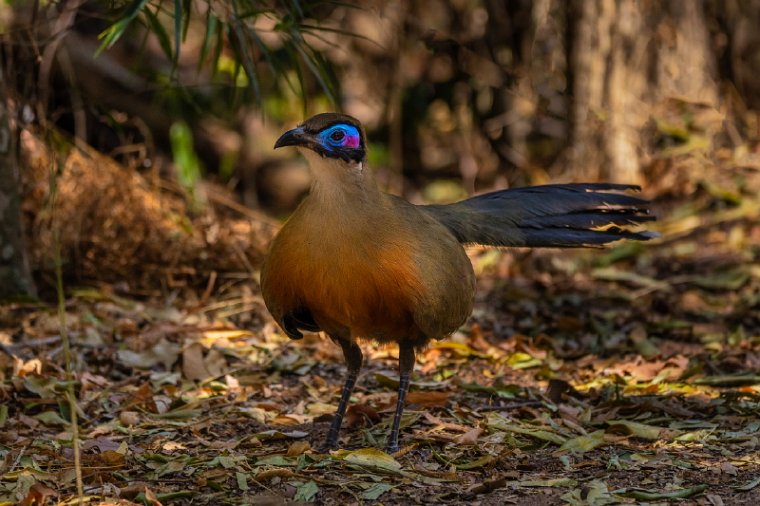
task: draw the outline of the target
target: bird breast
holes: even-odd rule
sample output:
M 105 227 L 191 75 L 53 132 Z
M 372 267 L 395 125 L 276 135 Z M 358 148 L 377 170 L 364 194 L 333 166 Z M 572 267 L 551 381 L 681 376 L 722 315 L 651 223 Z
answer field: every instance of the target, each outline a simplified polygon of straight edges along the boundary
M 339 217 L 319 216 L 300 207 L 279 233 L 274 242 L 262 274 L 262 293 L 275 318 L 299 308 L 308 308 L 319 326 L 329 334 L 371 339 L 383 342 L 407 340 L 420 347 L 431 338 L 440 338 L 454 331 L 469 316 L 474 288 L 472 268 L 461 247 L 442 225 L 420 221 L 422 214 L 410 226 L 406 209 L 370 216 L 343 214 Z

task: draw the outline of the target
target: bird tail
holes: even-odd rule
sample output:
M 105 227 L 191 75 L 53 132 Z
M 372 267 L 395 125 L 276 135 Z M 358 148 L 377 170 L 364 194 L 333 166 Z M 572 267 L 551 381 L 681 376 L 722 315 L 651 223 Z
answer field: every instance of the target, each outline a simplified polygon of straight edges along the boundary
M 629 228 L 657 219 L 649 214 L 648 201 L 618 192 L 641 189 L 634 185 L 602 183 L 579 183 L 575 184 L 556 184 L 503 190 L 477 196 L 453 204 L 421 206 L 449 229 L 461 243 L 495 246 L 556 247 L 592 247 L 622 239 L 645 240 L 657 237 L 656 233 L 644 231 L 634 231 Z

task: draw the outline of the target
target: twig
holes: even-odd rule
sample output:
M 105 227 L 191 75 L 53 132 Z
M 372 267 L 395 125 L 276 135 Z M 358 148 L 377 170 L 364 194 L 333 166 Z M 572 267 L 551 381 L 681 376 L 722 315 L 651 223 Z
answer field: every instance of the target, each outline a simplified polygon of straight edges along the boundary
M 16 346 L 12 345 L 7 345 L 1 342 L 0 343 L 0 351 L 2 351 L 12 358 L 24 358 L 23 356 L 15 352 L 13 348 Z
M 527 401 L 517 402 L 501 406 L 489 406 L 473 409 L 473 411 L 478 412 L 505 411 L 507 411 L 524 407 L 529 406 L 529 407 L 542 405 L 542 401 L 534 400 L 525 400 Z
M 8 472 L 9 473 L 13 472 L 19 464 L 19 463 L 28 447 L 28 445 L 23 447 L 17 456 L 14 460 Z
M 60 228 L 59 224 L 56 220 L 54 224 L 53 243 L 57 298 L 58 302 L 58 314 L 60 333 L 66 368 L 66 398 L 69 406 L 75 474 L 78 496 L 78 504 L 84 504 L 84 489 L 81 462 L 80 444 L 78 420 L 78 409 L 74 383 L 70 337 L 68 331 L 66 313 L 66 305 L 63 282 Z M 49 205 L 53 208 L 58 195 L 57 180 L 58 171 L 54 164 L 52 171 Z
M 22 347 L 26 347 L 35 348 L 52 344 L 56 343 L 61 340 L 61 335 L 54 335 L 46 337 L 28 340 L 13 345 L 11 346 L 15 348 Z

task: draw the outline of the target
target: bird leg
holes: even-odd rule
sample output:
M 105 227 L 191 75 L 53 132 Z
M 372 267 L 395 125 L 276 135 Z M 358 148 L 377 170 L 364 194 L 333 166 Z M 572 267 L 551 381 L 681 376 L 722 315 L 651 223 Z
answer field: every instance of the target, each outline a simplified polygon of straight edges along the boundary
M 399 343 L 399 370 L 400 374 L 398 396 L 393 422 L 392 429 L 388 440 L 386 449 L 388 453 L 395 453 L 400 450 L 398 442 L 400 425 L 402 414 L 404 409 L 406 396 L 409 388 L 411 374 L 413 370 L 415 362 L 415 352 L 413 346 L 403 342 Z
M 348 370 L 348 375 L 342 390 L 341 396 L 337 410 L 334 416 L 324 444 L 321 450 L 326 451 L 337 447 L 339 433 L 345 413 L 362 365 L 363 357 L 360 347 L 353 341 L 349 339 L 338 339 L 337 341 L 342 347 Z

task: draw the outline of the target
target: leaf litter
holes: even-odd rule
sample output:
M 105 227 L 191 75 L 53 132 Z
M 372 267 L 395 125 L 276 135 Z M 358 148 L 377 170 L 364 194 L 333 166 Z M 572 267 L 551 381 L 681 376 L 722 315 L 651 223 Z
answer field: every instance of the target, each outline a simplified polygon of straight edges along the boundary
M 608 250 L 588 252 L 533 251 L 530 255 L 472 251 L 480 282 L 474 314 L 461 331 L 421 352 L 402 425 L 402 450 L 394 456 L 383 452 L 398 385 L 396 350 L 364 344 L 367 360 L 345 421 L 340 450 L 324 454 L 316 450 L 326 434 L 345 373 L 340 350 L 322 336 L 310 335 L 295 343 L 282 336 L 265 312 L 255 283 L 247 273 L 213 272 L 214 283 L 185 283 L 160 290 L 131 290 L 105 283 L 69 290 L 65 308 L 73 346 L 85 492 L 89 502 L 103 504 L 260 504 L 305 503 L 460 504 L 760 504 L 760 241 L 759 198 L 743 169 L 724 167 L 724 180 L 700 186 L 687 203 L 659 202 L 661 240 L 646 244 L 621 244 Z M 0 504 L 75 503 L 75 477 L 62 348 L 54 307 L 38 304 L 11 304 L 0 307 Z

